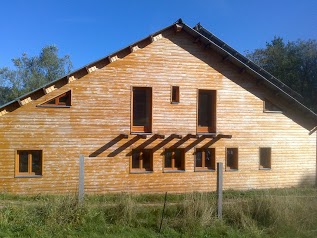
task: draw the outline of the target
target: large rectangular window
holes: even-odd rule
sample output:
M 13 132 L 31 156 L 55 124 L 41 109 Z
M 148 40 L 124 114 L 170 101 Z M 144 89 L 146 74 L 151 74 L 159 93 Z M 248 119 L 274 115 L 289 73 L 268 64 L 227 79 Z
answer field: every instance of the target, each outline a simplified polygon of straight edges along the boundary
M 42 175 L 42 168 L 43 164 L 42 157 L 42 151 L 40 150 L 19 150 L 17 151 L 16 160 L 16 176 L 38 176 Z
M 148 149 L 134 149 L 132 150 L 131 167 L 131 172 L 153 171 L 153 155 L 152 150 Z
M 185 168 L 185 156 L 184 149 L 166 149 L 165 151 L 164 166 L 164 170 L 184 170 Z
M 195 164 L 195 171 L 206 170 L 215 170 L 215 148 L 208 148 L 206 149 L 198 148 L 196 149 Z
M 269 147 L 264 147 L 259 149 L 260 157 L 260 169 L 271 169 L 271 148 Z
M 133 102 L 132 119 L 132 126 L 131 131 L 134 132 L 146 133 L 150 133 L 152 129 L 152 88 L 146 87 L 133 87 L 132 104 Z
M 198 109 L 197 128 L 197 132 L 204 133 L 212 133 L 216 132 L 216 91 L 214 90 L 198 90 Z
M 226 169 L 227 171 L 234 170 L 238 170 L 238 148 L 227 148 L 226 151 Z

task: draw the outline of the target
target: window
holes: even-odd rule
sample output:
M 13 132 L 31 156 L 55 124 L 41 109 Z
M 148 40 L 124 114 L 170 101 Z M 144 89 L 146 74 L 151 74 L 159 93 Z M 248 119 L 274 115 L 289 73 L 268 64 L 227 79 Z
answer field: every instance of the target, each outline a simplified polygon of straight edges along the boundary
M 70 107 L 71 105 L 71 90 L 68 91 L 58 96 L 43 103 L 37 106 L 42 107 Z
M 227 148 L 226 151 L 226 170 L 238 170 L 238 148 Z
M 16 176 L 41 176 L 42 174 L 42 168 L 43 164 L 42 157 L 42 151 L 40 150 L 19 150 L 17 151 L 16 160 Z
M 212 133 L 216 132 L 216 91 L 214 90 L 198 90 L 198 111 L 197 128 L 197 132 L 204 133 Z
M 152 150 L 148 149 L 144 149 L 136 150 L 138 149 L 134 149 L 132 150 L 131 169 L 132 173 L 134 171 L 136 172 L 141 171 L 139 172 L 146 171 L 153 171 L 153 155 Z
M 264 112 L 276 112 L 281 113 L 282 111 L 283 110 L 271 102 L 267 100 L 264 100 L 263 102 Z
M 195 171 L 204 170 L 215 170 L 215 148 L 211 148 L 205 149 L 198 148 L 196 149 L 195 164 Z
M 146 87 L 133 87 L 133 93 L 132 98 L 133 96 L 132 103 L 133 101 L 132 120 L 132 126 L 131 131 L 134 132 L 146 133 L 150 133 L 152 129 L 152 88 Z
M 261 151 L 259 151 L 260 155 L 260 169 L 271 169 L 271 148 L 267 147 L 263 148 L 258 149 Z
M 184 170 L 185 168 L 185 156 L 184 149 L 167 149 L 165 150 L 164 169 L 167 170 Z
M 179 86 L 172 86 L 171 92 L 172 90 L 171 102 L 174 103 L 179 103 L 180 101 L 180 99 Z

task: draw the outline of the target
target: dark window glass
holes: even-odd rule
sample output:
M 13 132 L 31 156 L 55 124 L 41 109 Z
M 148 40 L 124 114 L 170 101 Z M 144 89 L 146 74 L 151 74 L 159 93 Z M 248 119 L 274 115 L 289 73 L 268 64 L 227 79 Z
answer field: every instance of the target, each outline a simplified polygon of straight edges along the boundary
M 231 170 L 235 170 L 238 169 L 238 149 L 236 148 L 227 148 L 227 153 L 226 157 L 227 161 L 226 160 L 227 164 L 226 162 L 227 169 Z
M 179 96 L 179 86 L 172 86 L 172 102 L 177 103 L 180 101 Z
M 211 102 L 212 104 L 211 98 L 211 94 L 208 92 L 210 91 L 200 90 L 199 93 L 199 98 L 198 117 L 198 126 L 203 127 L 210 127 L 211 125 Z
M 58 104 L 60 105 L 64 105 L 68 104 L 69 97 L 66 93 L 64 96 L 59 97 L 59 101 Z
M 260 168 L 271 168 L 271 148 L 260 148 Z
M 166 151 L 165 154 L 165 167 L 167 168 L 171 168 L 172 166 L 172 152 L 170 151 Z
M 207 150 L 209 149 L 205 150 L 205 167 L 212 167 L 212 161 L 214 157 L 214 154 L 211 153 L 215 151 L 213 150 Z
M 214 90 L 198 90 L 198 97 L 197 128 L 197 132 L 206 133 L 212 133 L 216 132 L 216 91 Z
M 268 112 L 280 112 L 283 110 L 271 102 L 267 100 L 265 100 L 264 103 L 264 110 Z
M 181 150 L 175 150 L 175 167 L 179 169 L 183 168 L 182 167 L 182 161 L 183 157 L 182 152 Z
M 132 158 L 132 168 L 135 169 L 140 167 L 140 155 L 139 151 L 133 151 Z
M 143 153 L 143 168 L 147 170 L 150 170 L 151 168 L 151 164 L 152 152 L 149 150 L 144 150 Z
M 37 175 L 41 175 L 42 173 L 42 164 L 41 151 L 33 151 L 32 154 L 32 172 L 36 173 L 34 174 Z
M 55 100 L 56 101 L 57 100 L 53 99 L 49 101 L 44 104 L 56 104 Z
M 19 172 L 24 173 L 24 172 L 28 172 L 28 152 L 20 152 L 19 155 Z
M 152 93 L 151 88 L 134 88 L 133 91 L 133 127 L 137 127 L 136 128 L 132 128 L 133 131 L 142 132 L 149 132 L 151 131 L 152 111 Z
M 203 166 L 202 163 L 203 162 L 202 159 L 202 153 L 204 152 L 200 151 L 196 151 L 196 167 L 202 167 Z

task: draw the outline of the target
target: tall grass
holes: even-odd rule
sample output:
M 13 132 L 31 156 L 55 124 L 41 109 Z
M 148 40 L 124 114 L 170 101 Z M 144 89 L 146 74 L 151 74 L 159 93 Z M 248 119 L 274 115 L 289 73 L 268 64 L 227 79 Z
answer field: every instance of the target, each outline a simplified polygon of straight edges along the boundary
M 60 196 L 20 196 L 5 194 L 0 194 L 0 237 L 317 237 L 317 193 L 316 188 L 307 188 L 305 189 L 286 189 L 246 191 L 242 192 L 228 191 L 224 193 L 223 210 L 223 220 L 218 220 L 216 214 L 216 198 L 214 193 L 208 193 L 168 194 L 161 231 L 159 231 L 164 203 L 164 195 L 140 195 L 125 193 L 110 195 L 86 196 L 84 203 L 79 205 L 76 195 Z

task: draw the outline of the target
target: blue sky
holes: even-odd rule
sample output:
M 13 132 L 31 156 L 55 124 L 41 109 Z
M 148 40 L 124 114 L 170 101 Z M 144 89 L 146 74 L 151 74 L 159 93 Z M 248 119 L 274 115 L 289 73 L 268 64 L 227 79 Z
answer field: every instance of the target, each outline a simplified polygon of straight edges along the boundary
M 150 0 L 144 1 L 60 0 L 51 1 L 39 0 L 12 0 L 1 2 L 0 15 L 0 67 L 12 66 L 11 59 L 20 56 L 24 52 L 31 56 L 37 55 L 44 46 L 53 44 L 58 47 L 61 56 L 66 54 L 70 55 L 75 69 L 83 66 L 122 48 L 163 28 L 173 23 L 181 17 L 188 26 L 193 26 L 199 22 L 206 28 L 241 53 L 265 46 L 265 42 L 271 41 L 274 36 L 282 36 L 286 41 L 300 39 L 317 39 L 317 0 L 311 0 L 238 0 L 164 1 Z

